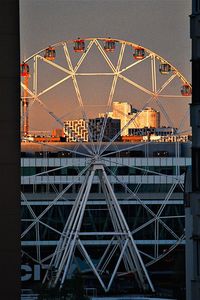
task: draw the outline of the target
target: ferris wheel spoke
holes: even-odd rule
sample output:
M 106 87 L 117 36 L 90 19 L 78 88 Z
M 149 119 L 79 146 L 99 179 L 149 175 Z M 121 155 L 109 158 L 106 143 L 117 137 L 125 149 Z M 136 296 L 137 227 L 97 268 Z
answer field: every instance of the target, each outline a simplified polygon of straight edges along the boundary
M 73 75 L 74 75 L 74 70 L 71 60 L 67 45 L 68 44 L 64 43 L 63 48 L 66 60 L 70 70 Z
M 174 182 L 176 183 L 173 183 L 168 192 L 163 202 L 158 211 L 156 215 L 157 215 L 157 216 L 159 219 L 167 203 L 171 197 L 173 192 L 174 192 L 175 189 L 178 183 L 179 182 Z
M 27 207 L 33 218 L 36 218 L 36 216 L 33 209 L 32 208 L 27 199 L 23 192 L 21 192 L 21 199 L 23 200 Z
M 46 143 L 42 142 L 35 141 L 35 143 L 33 140 L 33 143 L 42 145 L 49 148 L 50 149 L 59 150 L 65 152 L 71 152 L 69 153 L 80 155 L 84 157 L 86 156 L 86 157 L 90 158 L 92 157 L 92 153 L 89 152 L 90 154 L 85 153 L 81 152 L 78 151 L 73 149 L 61 147 L 54 145 L 49 144 L 47 145 Z M 83 144 L 81 140 L 80 145 L 84 145 L 82 146 L 88 151 L 89 150 L 87 146 L 86 148 L 83 146 L 85 146 L 84 143 Z M 24 138 L 24 140 L 29 141 L 29 139 L 28 138 Z M 76 146 L 77 148 L 77 145 Z
M 179 245 L 180 245 L 183 240 L 185 239 L 185 235 L 184 234 L 179 237 L 178 238 L 176 242 L 167 250 L 169 251 L 164 252 L 155 259 L 147 263 L 146 266 L 147 267 L 151 266 L 151 265 L 167 256 L 170 253 Z
M 49 210 L 52 207 L 57 203 L 60 199 L 70 188 L 72 186 L 77 182 L 80 180 L 81 176 L 85 175 L 84 174 L 89 168 L 91 164 L 89 164 L 74 178 L 72 182 L 65 187 L 62 192 L 59 193 L 54 200 L 51 201 L 51 202 L 44 210 L 24 231 L 21 235 L 21 238 L 23 238 L 31 229 Z
M 145 88 L 133 81 L 124 76 L 125 75 L 120 74 L 118 75 L 119 77 L 120 78 L 133 86 L 137 88 L 143 92 L 152 96 L 155 94 L 151 91 Z
M 162 98 L 170 98 L 174 100 L 177 99 L 181 99 L 188 100 L 189 97 L 190 99 L 190 96 L 175 95 L 169 94 L 167 95 L 163 94 L 159 94 L 159 97 Z
M 121 47 L 117 63 L 116 70 L 117 74 L 120 70 L 121 66 L 124 55 L 126 45 L 124 44 L 122 44 Z
M 34 94 L 22 83 L 21 83 L 23 88 L 27 90 L 30 95 L 34 98 L 34 101 L 37 101 L 45 111 L 59 123 L 62 127 L 63 129 L 64 125 L 64 124 L 60 118 L 58 117 L 52 112 L 48 109 L 47 105 L 44 104 L 38 97 L 34 97 Z M 81 142 L 83 146 L 87 151 L 88 152 L 91 154 L 92 154 L 91 150 L 82 142 L 80 138 L 78 138 L 76 134 L 72 132 L 72 131 L 69 127 L 68 125 L 66 128 L 69 132 L 74 137 L 76 141 Z M 24 139 L 26 139 L 25 137 Z
M 173 230 L 160 218 L 157 219 L 158 221 L 165 229 L 166 230 L 177 240 L 179 239 L 179 236 L 173 231 L 175 230 Z
M 37 59 L 38 58 L 48 64 L 66 73 L 70 75 L 73 75 L 73 73 L 69 70 L 51 61 L 46 59 L 43 57 L 39 55 L 37 55 Z
M 72 78 L 72 75 L 69 75 L 60 80 L 55 83 L 44 90 L 42 91 L 37 95 L 35 96 L 40 97 L 42 95 L 43 95 L 54 88 L 66 81 L 71 78 Z
M 90 126 L 89 125 L 89 120 L 85 110 L 83 102 L 79 88 L 78 83 L 75 75 L 74 77 L 73 75 L 72 80 L 73 78 L 73 82 L 77 97 L 79 103 L 83 118 L 86 123 L 86 126 L 88 131 L 88 135 L 89 139 L 91 142 L 93 153 L 96 153 L 96 150 L 94 144 L 93 137 Z
M 95 38 L 94 40 L 90 41 L 86 49 L 86 50 L 82 55 L 80 59 L 74 69 L 75 74 L 76 73 L 80 67 L 84 60 L 88 54 L 91 48 L 95 42 Z
M 103 149 L 100 154 L 101 155 L 105 152 L 118 137 L 123 133 L 125 129 L 127 129 L 129 125 L 133 123 L 138 116 L 147 106 L 153 99 L 153 97 L 151 97 L 145 104 L 142 108 L 141 111 L 137 112 L 126 124 L 110 141 Z
M 25 251 L 21 249 L 22 258 L 24 255 L 30 259 L 32 259 L 30 260 L 36 263 L 42 264 L 42 259 L 40 262 L 35 258 L 31 255 Z
M 76 76 L 114 76 L 114 73 L 106 73 L 102 72 L 94 73 L 96 72 L 90 73 L 77 73 L 76 71 Z
M 152 90 L 155 94 L 157 91 L 157 85 L 156 70 L 156 59 L 155 55 L 152 55 L 151 58 L 151 68 L 152 84 Z
M 71 72 L 73 73 L 72 79 L 73 83 L 77 98 L 80 108 L 83 118 L 86 123 L 89 138 L 92 144 L 92 149 L 94 154 L 96 152 L 93 140 L 93 138 L 90 127 L 89 126 L 89 120 L 87 116 L 86 111 L 84 107 L 83 101 L 78 84 L 77 79 L 75 75 L 75 72 L 73 67 L 72 64 L 70 56 L 66 43 L 64 45 L 64 51 L 67 62 Z M 92 47 L 92 44 L 91 45 Z
M 106 157 L 114 154 L 121 153 L 123 151 L 131 150 L 137 148 L 142 147 L 145 145 L 136 144 L 138 145 L 133 145 L 125 147 L 125 146 L 122 148 L 118 149 L 115 151 L 114 151 L 104 154 L 101 155 L 101 158 L 105 158 Z M 147 142 L 149 144 L 153 142 Z M 114 143 L 113 144 L 114 146 Z
M 190 109 L 188 108 L 185 114 L 180 122 L 179 127 L 178 125 L 177 135 L 183 132 L 183 128 L 185 124 L 186 121 L 189 120 L 190 113 Z
M 104 58 L 108 65 L 115 74 L 116 70 L 116 69 L 106 53 L 105 52 L 105 51 L 102 47 L 98 40 L 96 38 L 95 43 L 100 52 Z
M 49 176 L 49 174 L 50 174 L 51 177 L 51 174 L 50 173 L 53 172 L 61 170 L 67 167 L 66 166 L 66 165 L 61 167 L 55 168 L 50 169 L 52 170 L 46 170 L 42 172 L 37 173 L 33 175 L 25 176 L 27 180 L 28 179 L 34 178 L 36 177 L 45 175 Z M 56 192 L 57 195 L 59 193 L 55 190 L 53 191 Z M 36 183 L 35 181 L 34 184 Z
M 140 250 L 138 251 L 144 256 L 145 256 L 151 260 L 154 260 L 156 258 L 154 256 L 150 255 L 147 253 Z
M 80 91 L 77 80 L 75 74 L 72 64 L 69 52 L 66 43 L 64 46 L 64 50 L 65 56 L 71 72 L 73 73 L 72 79 L 75 90 L 77 97 L 78 102 L 80 107 L 83 114 L 84 116 L 85 114 L 83 102 Z
M 72 64 L 69 52 L 66 43 L 64 46 L 64 50 L 66 58 L 67 61 L 71 72 L 73 73 L 72 79 L 76 94 L 78 101 L 80 107 L 85 120 L 87 120 L 88 119 L 86 115 L 86 113 L 84 109 L 83 100 L 81 96 L 80 90 L 78 84 Z
M 178 75 L 174 74 L 170 76 L 166 81 L 159 89 L 157 92 L 157 94 L 160 96 L 158 97 L 162 97 L 161 93 L 173 80 L 173 79 Z
M 117 109 L 115 109 L 117 113 L 121 115 L 122 117 L 129 118 L 129 114 L 127 114 Z M 133 122 L 134 125 L 137 129 L 138 125 L 137 120 L 134 119 Z
M 147 60 L 152 56 L 150 55 L 147 56 L 141 60 L 138 60 L 131 64 L 119 71 L 120 74 L 123 73 L 133 67 L 139 64 L 140 64 L 146 60 Z
M 34 57 L 33 70 L 33 92 L 35 96 L 38 94 L 38 67 L 37 56 Z
M 132 190 L 124 183 L 120 180 L 117 176 L 110 168 L 106 167 L 106 168 L 108 171 L 116 180 L 118 182 L 128 191 L 126 192 L 129 192 L 132 197 L 138 201 L 138 203 L 139 203 L 149 212 L 151 216 L 156 218 L 156 214 L 137 196 L 139 195 L 134 194 Z
M 38 261 L 41 261 L 41 257 L 40 244 L 40 225 L 38 221 L 35 225 L 36 239 L 36 256 Z
M 108 172 L 113 175 L 118 182 L 123 186 L 124 186 L 129 193 L 146 209 L 146 211 L 150 213 L 150 214 L 153 218 L 152 223 L 154 220 L 154 219 L 159 221 L 161 225 L 163 225 L 168 232 L 177 239 L 178 237 L 175 233 L 166 223 L 161 220 L 163 219 L 157 218 L 156 214 L 135 194 L 120 180 L 119 179 L 108 167 Z
M 154 248 L 154 257 L 157 258 L 159 254 L 159 243 L 158 245 L 159 237 L 159 223 L 156 219 L 154 226 L 154 237 L 155 241 Z
M 67 131 L 67 135 L 72 137 L 75 141 L 76 142 L 78 142 L 78 145 L 77 146 L 81 145 L 86 149 L 87 153 L 91 154 L 89 156 L 93 155 L 94 151 L 95 150 L 91 151 L 90 148 L 90 147 L 85 144 L 81 138 L 82 137 L 77 136 L 77 135 L 70 127 L 70 125 L 65 124 L 65 130 Z M 84 117 L 84 121 L 86 122 L 86 126 L 88 129 L 88 122 Z M 92 144 L 94 150 L 94 146 L 92 142 Z M 83 155 L 83 154 L 84 153 L 80 154 Z M 89 130 L 88 133 L 89 135 Z
M 161 219 L 157 217 L 157 215 L 141 200 L 137 195 L 133 193 L 131 189 L 125 184 L 108 168 L 106 168 L 111 175 L 114 176 L 114 177 L 127 191 L 128 192 L 141 204 L 152 217 L 159 221 L 162 226 L 166 228 L 165 229 L 175 238 L 178 239 L 178 237 L 176 233 Z
M 23 83 L 21 83 L 22 87 L 35 99 L 33 100 L 36 100 L 45 111 L 59 123 L 63 127 L 64 124 L 63 123 L 55 114 L 48 109 L 47 105 L 42 102 L 39 98 L 35 96 L 33 92 L 28 89 Z
M 148 175 L 153 175 L 165 178 L 171 179 L 171 180 L 174 185 L 174 181 L 176 181 L 176 186 L 179 182 L 180 184 L 184 182 L 184 180 L 183 176 L 179 175 L 169 175 L 159 172 L 153 171 L 148 169 L 148 165 L 147 168 L 138 167 L 134 166 L 130 166 L 130 164 L 122 163 L 118 162 L 113 159 L 112 158 L 112 163 L 116 165 L 117 166 L 126 166 L 130 168 L 136 170 L 141 171 L 144 173 L 139 177 L 144 177 Z M 104 158 L 106 157 L 101 157 L 102 161 L 104 161 L 109 163 L 110 161 L 111 160 Z M 108 166 L 107 166 L 108 168 L 110 167 Z M 123 151 L 125 150 L 120 150 Z
M 133 234 L 133 235 L 142 230 L 156 221 L 155 220 L 154 218 L 151 219 L 141 225 L 135 229 L 130 232 Z
M 62 236 L 62 232 L 51 226 L 46 223 L 45 223 L 40 220 L 39 219 L 39 223 L 52 231 L 60 235 L 61 236 Z
M 155 101 L 159 107 L 165 117 L 165 118 L 168 123 L 168 124 L 171 128 L 175 128 L 173 122 L 172 123 L 171 119 L 166 111 L 162 105 L 158 98 L 155 98 Z
M 107 105 L 105 116 L 103 122 L 102 128 L 101 129 L 99 141 L 98 154 L 100 154 L 100 149 L 102 144 L 103 138 L 105 131 L 106 126 L 109 112 L 112 104 L 113 98 L 115 91 L 118 78 L 118 73 L 120 69 L 122 62 L 124 54 L 125 48 L 125 44 L 122 44 L 121 47 L 119 55 L 117 64 L 116 69 L 117 74 L 115 75 L 114 76 L 110 92 Z
M 75 74 L 75 70 L 73 67 L 67 45 L 65 42 L 63 45 L 63 47 L 65 55 L 69 68 L 73 75 L 72 78 L 72 80 L 76 94 L 77 98 L 81 111 L 83 118 L 86 123 L 87 128 L 88 132 L 88 135 L 91 141 L 92 145 L 93 153 L 95 153 L 95 149 L 93 139 L 91 132 L 91 130 L 89 127 L 89 121 L 84 107 L 83 102 L 78 84 Z M 88 51 L 84 54 L 88 55 L 87 54 L 93 43 L 90 43 L 88 47 Z M 85 57 L 84 55 L 84 58 L 83 58 L 81 62 L 82 62 Z M 91 152 L 89 149 L 87 150 Z M 81 63 L 78 65 L 80 66 Z M 74 67 L 77 68 L 77 67 L 78 66 Z M 81 56 L 83 57 L 83 55 Z

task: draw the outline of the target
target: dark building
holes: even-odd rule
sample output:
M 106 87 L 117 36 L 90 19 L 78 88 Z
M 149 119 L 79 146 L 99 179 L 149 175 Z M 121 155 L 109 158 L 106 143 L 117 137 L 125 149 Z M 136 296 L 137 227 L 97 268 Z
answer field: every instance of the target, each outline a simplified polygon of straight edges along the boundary
M 89 131 L 90 129 L 89 137 L 89 141 L 93 140 L 95 142 L 101 140 L 101 135 L 103 136 L 102 141 L 110 141 L 120 130 L 120 120 L 118 119 L 113 119 L 109 117 L 106 119 L 102 117 L 100 118 L 90 119 L 89 122 Z M 119 137 L 115 140 L 118 141 L 122 138 L 121 137 L 120 134 Z

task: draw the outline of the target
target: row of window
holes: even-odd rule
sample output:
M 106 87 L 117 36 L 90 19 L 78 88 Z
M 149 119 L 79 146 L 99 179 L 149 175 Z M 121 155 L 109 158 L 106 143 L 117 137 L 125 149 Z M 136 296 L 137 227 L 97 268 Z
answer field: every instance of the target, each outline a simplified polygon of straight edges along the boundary
M 127 184 L 127 188 L 126 188 L 120 184 L 115 183 L 117 184 L 112 184 L 115 193 L 128 193 L 128 189 L 129 189 L 135 193 L 168 193 L 171 187 L 171 184 L 140 184 L 142 185 L 134 184 Z M 27 193 L 50 193 L 61 192 L 68 185 L 58 184 L 51 185 L 45 184 L 38 184 L 36 185 L 21 185 L 21 188 L 22 192 Z M 80 188 L 81 184 L 75 184 L 67 190 L 67 194 L 72 193 L 78 193 L 78 192 Z M 102 192 L 100 184 L 92 184 L 91 191 L 91 193 L 104 193 Z M 174 193 L 183 193 L 183 191 L 179 184 L 174 188 Z
M 106 173 L 109 175 L 113 173 L 116 175 L 156 175 L 156 173 L 158 173 L 168 175 L 176 175 L 176 167 L 174 166 L 159 166 L 137 167 L 120 166 L 118 167 L 112 166 L 106 168 Z M 37 174 L 53 176 L 66 176 L 64 175 L 73 176 L 77 175 L 85 168 L 83 167 L 75 167 L 69 166 L 67 167 L 62 168 L 55 170 L 54 169 L 56 168 L 48 167 L 22 167 L 21 170 L 21 176 L 31 176 Z M 181 165 L 180 170 L 180 174 L 182 174 L 186 172 L 186 167 Z M 108 171 L 110 170 L 111 172 Z M 43 173 L 45 174 L 40 174 Z
M 84 152 L 83 155 L 82 155 L 70 152 L 71 151 L 60 151 L 56 152 L 44 151 L 40 151 L 36 152 L 21 152 L 21 157 L 37 157 L 35 158 L 42 157 L 52 157 L 56 158 L 56 157 L 60 158 L 65 157 L 84 157 Z M 106 151 L 103 153 L 108 157 L 145 157 L 146 154 L 145 151 L 139 150 L 121 151 L 117 153 L 114 152 L 116 152 L 115 149 L 114 150 Z M 154 151 L 151 153 L 148 152 L 148 156 L 149 155 L 153 157 L 169 157 L 170 155 L 171 154 L 167 151 L 163 150 L 158 150 L 160 151 Z

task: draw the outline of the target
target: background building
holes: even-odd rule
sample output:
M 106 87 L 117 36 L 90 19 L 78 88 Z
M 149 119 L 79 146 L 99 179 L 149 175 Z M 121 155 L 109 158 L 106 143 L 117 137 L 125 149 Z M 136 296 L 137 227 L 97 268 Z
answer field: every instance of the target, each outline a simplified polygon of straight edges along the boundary
M 53 129 L 51 135 L 53 137 L 64 137 L 64 135 L 65 137 L 64 132 L 62 128 L 55 128 L 57 129 Z
M 138 126 L 142 128 L 145 127 L 151 128 L 149 127 L 159 128 L 160 126 L 160 112 L 159 112 L 154 109 L 150 107 L 146 107 L 143 111 L 139 111 L 139 113 L 137 117 L 136 118 L 136 123 L 140 125 Z
M 88 131 L 86 121 L 82 119 L 77 119 L 79 120 L 68 120 L 64 122 L 64 132 L 66 137 L 66 141 L 69 142 L 76 142 L 81 140 L 82 141 L 87 142 L 88 140 Z
M 108 117 L 105 125 L 105 129 L 103 133 L 100 131 L 102 131 L 102 127 L 104 124 L 104 122 L 105 118 L 103 117 L 99 118 L 91 119 L 89 121 L 89 126 L 91 133 L 92 140 L 95 142 L 99 141 L 101 136 L 101 132 L 103 134 L 102 141 L 110 141 L 120 130 L 120 119 L 113 119 L 109 117 Z M 120 135 L 116 140 L 119 141 L 120 139 Z
M 113 108 L 112 112 L 108 113 L 110 114 L 108 115 L 114 119 L 120 119 L 121 123 L 121 131 L 125 126 L 125 128 L 120 135 L 125 136 L 129 135 L 129 129 L 138 128 L 142 128 L 146 127 L 149 128 L 151 127 L 156 128 L 160 127 L 160 112 L 150 107 L 147 107 L 142 111 L 132 108 L 131 104 L 127 102 L 113 102 L 112 108 Z

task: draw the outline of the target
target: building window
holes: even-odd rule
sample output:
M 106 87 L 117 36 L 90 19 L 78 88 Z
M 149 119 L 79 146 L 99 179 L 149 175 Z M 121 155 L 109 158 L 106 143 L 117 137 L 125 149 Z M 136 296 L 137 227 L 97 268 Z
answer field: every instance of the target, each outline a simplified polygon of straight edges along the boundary
M 123 185 L 119 184 L 114 184 L 114 192 L 119 193 L 125 193 L 125 189 Z

